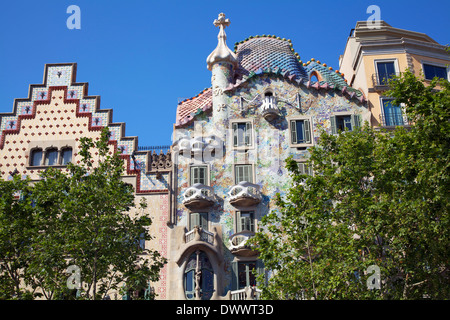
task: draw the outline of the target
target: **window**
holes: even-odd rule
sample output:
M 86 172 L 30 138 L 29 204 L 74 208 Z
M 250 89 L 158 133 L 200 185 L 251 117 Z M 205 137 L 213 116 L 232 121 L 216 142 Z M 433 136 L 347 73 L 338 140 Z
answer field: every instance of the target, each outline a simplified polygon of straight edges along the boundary
M 391 99 L 382 99 L 383 114 L 382 117 L 382 125 L 385 126 L 394 126 L 405 125 L 402 113 L 401 107 L 393 104 L 393 100 Z
M 254 269 L 256 269 L 256 262 L 239 262 L 238 265 L 238 289 L 242 289 L 248 286 L 256 286 L 256 278 L 253 272 Z
M 246 231 L 255 232 L 254 221 L 254 211 L 240 211 L 236 212 L 236 218 L 237 226 L 236 224 L 237 230 L 235 231 L 239 232 Z
M 360 126 L 360 116 L 358 115 L 352 114 L 354 115 L 347 114 L 349 115 L 334 115 L 330 117 L 331 127 L 332 134 L 336 134 L 341 131 L 347 131 L 345 130 L 351 131 L 355 128 Z
M 252 144 L 252 126 L 251 122 L 236 122 L 232 124 L 233 136 L 233 146 L 236 147 L 240 147 L 251 146 Z
M 197 183 L 203 184 L 206 185 L 207 183 L 207 167 L 205 166 L 192 166 L 190 169 L 190 182 L 191 186 Z
M 72 161 L 72 148 L 63 148 L 61 152 L 61 159 L 60 164 L 62 165 L 66 165 L 70 162 Z
M 52 149 L 47 149 L 45 153 L 45 158 L 44 165 L 49 165 L 47 166 L 55 165 L 57 164 L 58 154 L 58 150 L 55 148 L 50 148 Z
M 196 298 L 197 294 L 196 288 L 198 283 L 200 299 L 204 300 L 208 300 L 211 298 L 214 291 L 214 272 L 211 264 L 207 256 L 203 251 L 197 251 L 191 254 L 187 262 L 184 274 L 184 287 L 186 298 L 190 300 Z M 196 270 L 201 270 L 197 275 Z
M 202 212 L 200 213 L 190 213 L 189 220 L 189 226 L 191 231 L 195 226 L 200 226 L 202 229 L 207 231 L 208 229 L 208 213 L 206 212 Z
M 313 174 L 312 169 L 307 163 L 303 162 L 298 162 L 298 166 L 300 173 L 304 175 L 308 175 L 312 176 Z
M 387 85 L 390 78 L 391 79 L 396 73 L 395 68 L 394 61 L 387 61 L 385 62 L 376 62 L 378 80 L 377 84 L 380 85 Z
M 31 156 L 31 166 L 40 166 L 42 163 L 42 149 L 36 149 L 32 151 Z
M 250 164 L 246 164 L 244 165 L 235 165 L 235 184 L 237 184 L 240 182 L 245 181 L 253 183 L 252 165 Z
M 291 145 L 292 143 L 293 145 L 300 144 L 310 144 L 312 140 L 311 137 L 311 129 L 310 120 L 308 119 L 300 119 L 298 120 L 290 120 Z
M 447 71 L 446 67 L 433 65 L 429 64 L 423 64 L 423 68 L 425 77 L 425 79 L 430 80 L 431 80 L 435 77 L 446 79 L 448 78 Z

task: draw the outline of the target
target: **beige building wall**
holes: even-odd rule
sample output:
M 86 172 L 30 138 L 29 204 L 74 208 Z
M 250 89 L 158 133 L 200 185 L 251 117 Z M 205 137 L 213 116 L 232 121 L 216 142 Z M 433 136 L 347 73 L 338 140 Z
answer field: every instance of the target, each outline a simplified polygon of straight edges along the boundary
M 348 39 L 343 54 L 339 57 L 340 70 L 345 76 L 351 86 L 362 91 L 367 99 L 369 109 L 372 113 L 371 125 L 377 127 L 385 126 L 382 120 L 383 114 L 382 99 L 386 98 L 385 91 L 389 88 L 376 82 L 377 70 L 376 61 L 394 61 L 395 73 L 401 73 L 410 68 L 417 76 L 423 76 L 423 63 L 428 63 L 447 68 L 447 79 L 450 79 L 450 57 L 445 46 L 439 44 L 427 35 L 419 32 L 405 30 L 392 27 L 384 21 L 380 21 L 380 29 L 370 28 L 365 21 L 359 21 Z

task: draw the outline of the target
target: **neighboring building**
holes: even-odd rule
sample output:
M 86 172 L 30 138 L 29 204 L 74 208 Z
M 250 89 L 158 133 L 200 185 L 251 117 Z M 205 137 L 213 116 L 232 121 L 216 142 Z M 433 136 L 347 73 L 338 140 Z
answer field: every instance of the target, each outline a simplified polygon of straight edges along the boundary
M 450 55 L 446 50 L 447 46 L 441 45 L 427 35 L 422 33 L 395 28 L 383 21 L 378 21 L 380 26 L 376 28 L 371 24 L 364 21 L 359 21 L 351 32 L 345 48 L 344 54 L 340 56 L 339 65 L 340 70 L 350 82 L 351 86 L 363 92 L 368 101 L 368 106 L 372 114 L 371 125 L 377 127 L 392 128 L 399 125 L 408 125 L 408 120 L 405 116 L 401 106 L 393 105 L 391 99 L 384 94 L 388 88 L 387 82 L 393 75 L 397 75 L 409 68 L 417 76 L 423 75 L 426 80 L 430 80 L 435 76 L 450 80 Z
M 342 74 L 313 59 L 303 64 L 289 40 L 273 36 L 256 36 L 237 43 L 234 52 L 227 47 L 225 29 L 230 23 L 222 13 L 213 24 L 220 28 L 217 47 L 207 59 L 207 67 L 212 72 L 211 87 L 204 90 L 197 95 L 178 104 L 172 149 L 173 169 L 173 204 L 170 218 L 168 280 L 168 291 L 171 299 L 241 299 L 255 293 L 245 292 L 257 286 L 252 270 L 257 269 L 260 273 L 264 270 L 256 252 L 251 251 L 244 243 L 258 230 L 258 223 L 263 216 L 276 208 L 275 197 L 276 193 L 284 194 L 291 187 L 284 160 L 289 156 L 293 156 L 306 172 L 310 172 L 304 163 L 308 158 L 308 148 L 317 143 L 320 129 L 335 133 L 346 128 L 350 130 L 370 119 L 371 115 L 366 106 L 363 94 L 347 85 Z
M 168 146 L 166 152 L 139 147 L 137 137 L 125 137 L 125 123 L 112 123 L 112 109 L 100 109 L 100 96 L 88 96 L 88 83 L 76 83 L 76 63 L 67 64 L 49 64 L 45 66 L 43 84 L 30 85 L 28 98 L 14 100 L 13 113 L 0 113 L 0 177 L 6 181 L 16 174 L 35 180 L 39 179 L 39 173 L 49 167 L 55 167 L 64 170 L 68 162 L 79 163 L 81 158 L 79 154 L 79 137 L 88 137 L 98 141 L 102 127 L 108 126 L 111 134 L 110 139 L 111 152 L 119 150 L 125 162 L 126 169 L 122 180 L 134 186 L 136 196 L 136 205 L 140 203 L 141 198 L 146 198 L 153 221 L 149 234 L 157 235 L 156 239 L 141 245 L 158 250 L 163 256 L 167 256 L 167 227 L 166 223 L 170 209 L 169 194 L 169 184 L 172 169 L 171 156 Z M 159 282 L 151 285 L 162 300 L 167 298 L 165 279 L 167 273 L 164 267 Z

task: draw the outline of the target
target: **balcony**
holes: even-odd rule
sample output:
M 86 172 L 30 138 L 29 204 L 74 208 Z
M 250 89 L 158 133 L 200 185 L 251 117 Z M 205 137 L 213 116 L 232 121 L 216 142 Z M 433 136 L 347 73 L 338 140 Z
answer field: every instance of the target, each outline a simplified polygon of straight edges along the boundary
M 205 242 L 211 245 L 214 245 L 214 233 L 205 230 L 198 226 L 195 226 L 193 229 L 186 233 L 185 234 L 185 242 L 186 244 L 192 241 L 200 241 Z
M 250 231 L 243 231 L 233 234 L 230 238 L 230 244 L 229 248 L 230 252 L 236 255 L 250 257 L 248 256 L 253 256 L 257 255 L 257 252 L 252 250 L 247 244 L 247 240 L 254 236 L 254 232 Z
M 372 74 L 372 80 L 373 88 L 377 91 L 384 91 L 389 89 L 389 85 L 388 84 L 389 80 L 396 76 L 400 76 L 402 74 L 398 72 L 397 73 L 393 73 L 386 76 L 387 75 L 380 75 L 377 73 Z
M 380 125 L 383 127 L 390 127 L 403 126 L 407 126 L 410 124 L 407 118 L 407 117 L 402 114 L 391 114 L 389 115 L 380 115 Z
M 229 296 L 230 300 L 258 300 L 260 299 L 260 295 L 262 291 L 256 287 L 252 286 L 249 286 L 242 289 L 231 291 Z
M 208 208 L 214 204 L 214 191 L 212 187 L 208 186 L 198 183 L 196 183 L 190 187 L 184 192 L 183 196 L 184 198 L 182 202 L 186 207 L 193 210 L 200 209 Z
M 261 112 L 263 116 L 267 121 L 271 121 L 275 119 L 280 115 L 278 110 L 276 98 L 273 96 L 265 96 L 263 102 L 261 106 Z
M 261 202 L 262 198 L 260 190 L 260 186 L 246 181 L 243 181 L 238 184 L 232 187 L 229 193 L 230 198 L 229 201 L 232 205 L 236 206 L 247 207 L 256 205 Z

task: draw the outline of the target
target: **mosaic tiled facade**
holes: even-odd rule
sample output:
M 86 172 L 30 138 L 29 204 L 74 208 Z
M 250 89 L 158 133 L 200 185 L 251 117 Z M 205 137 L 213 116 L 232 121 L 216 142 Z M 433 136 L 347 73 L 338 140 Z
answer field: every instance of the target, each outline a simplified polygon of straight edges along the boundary
M 275 197 L 277 193 L 284 195 L 290 184 L 284 160 L 290 155 L 301 163 L 309 158 L 308 148 L 316 143 L 321 129 L 331 133 L 336 129 L 337 121 L 345 119 L 349 129 L 371 119 L 362 93 L 349 86 L 341 73 L 314 59 L 303 63 L 289 40 L 270 35 L 251 37 L 236 44 L 233 53 L 226 46 L 224 29 L 229 23 L 224 15 L 214 22 L 220 29 L 218 46 L 207 59 L 208 69 L 212 71 L 211 86 L 192 98 L 178 103 L 173 145 L 174 171 L 174 207 L 171 218 L 173 226 L 170 231 L 171 250 L 169 268 L 172 279 L 169 289 L 175 299 L 224 299 L 242 297 L 242 291 L 256 285 L 248 269 L 254 268 L 263 270 L 256 253 L 245 247 L 245 240 L 257 231 L 258 220 L 272 210 L 276 210 Z M 209 260 L 212 270 L 202 270 L 199 262 L 199 281 L 192 280 L 190 273 L 190 257 L 204 254 Z M 310 140 L 299 144 L 293 137 L 294 131 L 306 123 L 310 126 Z M 239 131 L 235 130 L 242 127 L 244 131 L 245 143 L 239 144 Z M 246 164 L 245 182 L 241 182 L 240 172 Z M 197 241 L 190 238 L 193 232 L 199 234 Z M 205 178 L 197 177 L 200 170 Z M 194 224 L 199 221 L 200 229 Z

